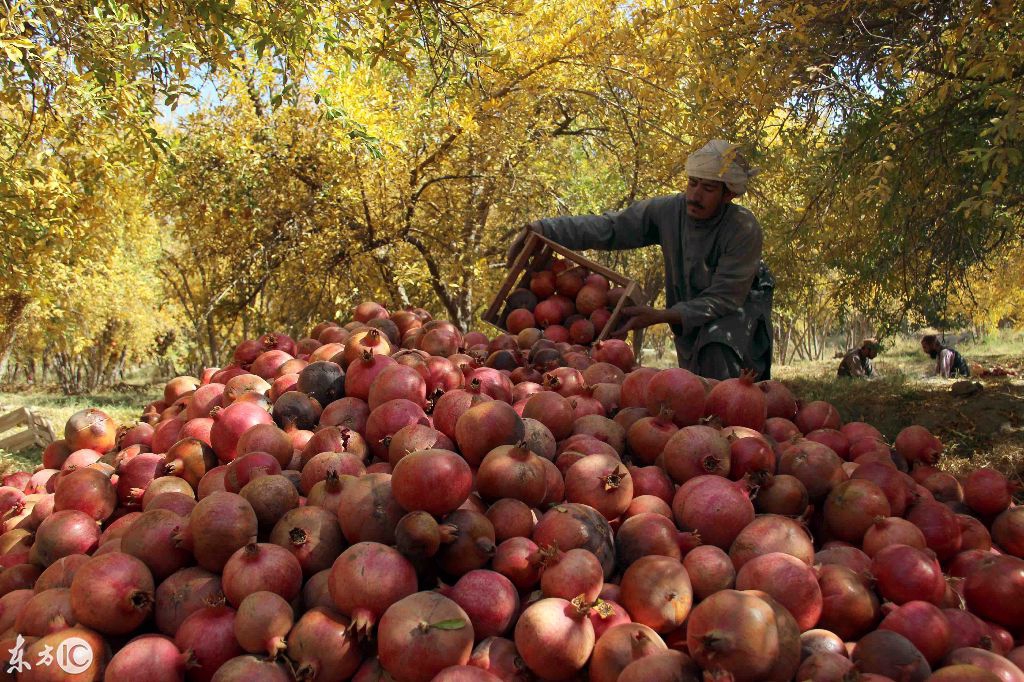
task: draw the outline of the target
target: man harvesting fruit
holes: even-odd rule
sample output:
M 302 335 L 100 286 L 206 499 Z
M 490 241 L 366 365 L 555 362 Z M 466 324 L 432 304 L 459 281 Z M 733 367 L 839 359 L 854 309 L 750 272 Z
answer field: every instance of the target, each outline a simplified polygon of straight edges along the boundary
M 621 211 L 595 215 L 549 218 L 528 223 L 509 248 L 509 264 L 521 250 L 531 230 L 571 249 L 625 250 L 659 244 L 664 258 L 667 307 L 629 306 L 622 309 L 627 321 L 616 333 L 667 323 L 673 331 L 679 366 L 705 377 L 720 379 L 738 377 L 744 368 L 756 370 L 758 380 L 769 378 L 772 352 L 771 304 L 774 281 L 762 259 L 763 231 L 751 211 L 731 202 L 746 192 L 748 183 L 758 172 L 749 166 L 735 145 L 723 140 L 713 140 L 689 156 L 684 167 L 689 180 L 685 192 L 640 201 Z
M 864 339 L 859 347 L 848 352 L 844 357 L 837 371 L 837 377 L 860 378 L 876 378 L 873 362 L 880 350 L 880 344 L 875 338 Z

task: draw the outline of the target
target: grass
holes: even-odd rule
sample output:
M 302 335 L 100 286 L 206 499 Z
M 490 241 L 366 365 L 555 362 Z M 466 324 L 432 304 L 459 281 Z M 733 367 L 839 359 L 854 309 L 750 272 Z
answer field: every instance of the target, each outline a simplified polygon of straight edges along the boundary
M 162 389 L 160 384 L 142 385 L 123 384 L 115 388 L 88 395 L 64 395 L 56 387 L 32 389 L 14 392 L 0 391 L 0 412 L 7 412 L 20 407 L 27 407 L 49 420 L 57 437 L 62 438 L 65 422 L 77 411 L 91 407 L 102 409 L 120 424 L 136 422 L 144 405 L 161 395 Z M 0 472 L 15 470 L 32 470 L 40 463 L 42 451 L 38 448 L 32 448 L 16 453 L 10 453 L 0 450 Z

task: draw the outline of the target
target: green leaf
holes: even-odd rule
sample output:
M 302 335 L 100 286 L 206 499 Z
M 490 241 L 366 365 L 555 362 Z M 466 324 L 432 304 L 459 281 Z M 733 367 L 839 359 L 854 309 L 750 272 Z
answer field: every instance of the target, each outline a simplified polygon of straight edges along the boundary
M 430 624 L 431 628 L 446 630 L 458 630 L 464 628 L 466 624 L 465 620 L 459 618 L 442 621 Z

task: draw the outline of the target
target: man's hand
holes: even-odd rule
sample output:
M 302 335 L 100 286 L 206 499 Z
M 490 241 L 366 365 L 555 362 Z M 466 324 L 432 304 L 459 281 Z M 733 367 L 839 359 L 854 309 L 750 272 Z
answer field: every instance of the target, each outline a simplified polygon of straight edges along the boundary
M 507 261 L 506 266 L 510 268 L 524 247 L 527 240 L 531 232 L 541 233 L 542 229 L 539 221 L 532 221 L 525 224 L 510 245 L 507 254 Z
M 668 309 L 660 309 L 649 306 L 625 306 L 621 312 L 626 321 L 612 334 L 616 336 L 623 335 L 632 330 L 644 328 L 657 324 L 675 324 L 683 322 L 678 312 Z

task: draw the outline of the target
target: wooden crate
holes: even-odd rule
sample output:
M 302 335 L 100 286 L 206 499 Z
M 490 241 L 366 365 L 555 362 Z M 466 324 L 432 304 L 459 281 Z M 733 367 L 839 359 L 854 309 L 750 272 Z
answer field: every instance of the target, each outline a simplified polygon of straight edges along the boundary
M 0 450 L 14 453 L 32 447 L 45 447 L 55 440 L 55 434 L 49 421 L 28 408 L 22 407 L 0 416 Z M 23 429 L 9 435 L 3 434 L 19 427 Z
M 604 266 L 562 246 L 535 232 L 531 232 L 518 256 L 510 268 L 509 273 L 488 309 L 481 318 L 485 322 L 506 333 L 502 318 L 502 310 L 510 293 L 517 288 L 529 288 L 529 280 L 532 273 L 546 269 L 555 255 L 605 277 L 614 286 L 624 287 L 624 293 L 612 310 L 609 321 L 603 329 L 599 330 L 595 342 L 605 339 L 619 324 L 622 309 L 628 305 L 644 304 L 643 290 L 635 282 Z M 643 330 L 634 330 L 633 335 L 633 345 L 635 354 L 639 362 Z

